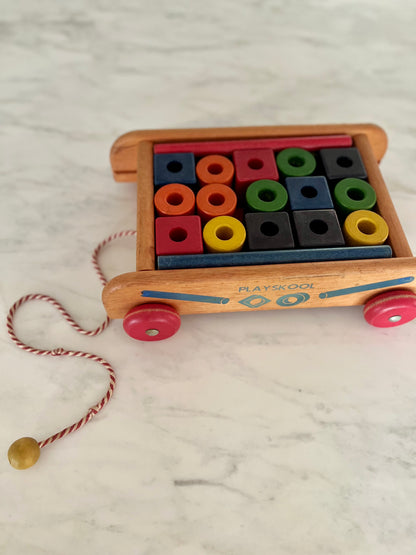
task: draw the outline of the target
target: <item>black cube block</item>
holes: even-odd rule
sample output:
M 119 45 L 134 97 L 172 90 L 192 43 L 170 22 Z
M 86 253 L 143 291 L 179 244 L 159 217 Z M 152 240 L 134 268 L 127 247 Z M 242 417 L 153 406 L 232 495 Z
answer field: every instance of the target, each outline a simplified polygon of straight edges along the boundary
M 246 213 L 245 219 L 247 234 L 247 242 L 250 250 L 272 250 L 289 249 L 294 248 L 294 241 L 288 213 L 284 212 L 259 212 L 255 213 Z
M 293 217 L 299 245 L 301 248 L 326 247 L 344 246 L 345 242 L 335 210 L 330 209 L 326 210 L 309 210 L 293 211 Z
M 325 174 L 328 180 L 332 183 L 336 182 L 344 178 L 351 177 L 363 179 L 367 177 L 365 168 L 358 149 L 354 147 L 350 147 L 348 148 L 329 148 L 320 150 L 320 155 Z

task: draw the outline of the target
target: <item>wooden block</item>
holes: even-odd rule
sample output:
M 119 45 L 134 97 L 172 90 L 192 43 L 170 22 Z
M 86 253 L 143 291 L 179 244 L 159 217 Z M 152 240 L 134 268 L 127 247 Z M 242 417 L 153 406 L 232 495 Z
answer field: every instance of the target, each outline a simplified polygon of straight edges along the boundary
M 377 245 L 381 245 L 388 239 L 389 229 L 387 224 L 383 218 L 375 212 L 366 210 L 359 210 L 350 213 L 345 220 L 343 227 L 344 236 L 348 245 L 352 246 Z
M 308 249 L 271 250 L 229 253 L 222 253 L 179 256 L 158 256 L 157 261 L 159 270 L 179 269 L 202 268 L 263 265 L 331 261 L 345 261 L 350 260 L 391 258 L 393 250 L 387 245 L 371 247 L 343 247 Z
M 188 187 L 184 185 L 176 183 L 172 183 L 161 187 L 157 190 L 154 196 L 154 203 L 158 216 L 184 216 L 194 214 L 195 206 L 195 196 L 193 191 Z
M 266 179 L 262 179 L 251 183 L 247 189 L 245 194 L 248 210 L 252 212 L 276 212 L 282 210 L 286 207 L 288 199 L 288 194 L 285 188 L 277 181 Z
M 217 216 L 233 216 L 235 212 L 237 204 L 237 197 L 234 191 L 229 186 L 221 184 L 211 184 L 205 186 L 200 189 L 196 197 L 197 211 L 203 223 Z
M 366 172 L 359 150 L 355 147 L 348 148 L 321 149 L 319 153 L 321 158 L 326 176 L 329 181 L 333 183 L 345 178 L 351 177 L 363 179 L 367 178 Z
M 347 147 L 352 146 L 352 140 L 350 136 L 346 135 L 324 135 L 324 136 L 268 138 L 212 141 L 178 142 L 179 143 L 159 143 L 154 145 L 154 153 L 192 152 L 197 156 L 204 156 L 214 154 L 231 155 L 233 151 L 240 150 L 263 149 L 270 149 L 277 151 L 292 147 L 296 147 L 311 151 L 315 151 L 324 148 Z
M 195 216 L 165 217 L 156 218 L 155 223 L 156 255 L 162 255 L 196 254 L 203 252 L 203 248 L 200 217 Z
M 276 157 L 276 160 L 278 168 L 283 177 L 298 177 L 311 175 L 316 170 L 316 160 L 313 154 L 304 149 L 296 148 L 288 148 L 279 152 Z
M 334 199 L 338 211 L 345 216 L 356 210 L 372 210 L 376 204 L 377 198 L 376 192 L 372 186 L 364 180 L 355 178 L 347 178 L 338 182 L 334 189 Z
M 199 160 L 196 166 L 196 172 L 198 181 L 201 186 L 209 185 L 213 183 L 231 186 L 234 175 L 234 167 L 231 161 L 226 157 L 218 155 L 211 155 L 203 157 Z
M 243 247 L 246 237 L 246 231 L 244 225 L 237 219 L 230 216 L 218 216 L 208 221 L 203 230 L 203 239 L 206 249 L 210 252 L 233 252 L 240 251 Z
M 335 210 L 303 210 L 303 211 L 293 211 L 293 218 L 297 237 L 300 248 L 334 247 L 346 245 Z
M 154 184 L 156 188 L 171 183 L 179 183 L 187 185 L 196 185 L 195 160 L 194 155 L 188 152 L 184 153 L 164 154 L 154 154 Z
M 263 213 L 259 212 L 255 213 L 246 213 L 245 219 L 247 234 L 247 241 L 249 249 L 253 251 L 262 250 L 270 250 L 293 249 L 295 246 L 288 213 L 284 212 Z
M 285 183 L 289 198 L 290 206 L 292 210 L 330 209 L 334 208 L 329 188 L 325 176 L 308 176 L 306 177 L 287 177 Z
M 267 179 L 277 181 L 279 177 L 273 151 L 272 149 L 251 149 L 249 150 L 238 150 L 233 152 L 233 158 L 235 169 L 235 189 L 238 197 L 242 197 L 249 185 L 255 181 Z

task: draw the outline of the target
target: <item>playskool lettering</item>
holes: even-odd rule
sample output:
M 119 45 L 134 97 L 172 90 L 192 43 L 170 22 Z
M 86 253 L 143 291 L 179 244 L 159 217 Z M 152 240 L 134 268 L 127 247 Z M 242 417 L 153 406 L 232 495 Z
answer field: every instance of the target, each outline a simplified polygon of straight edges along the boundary
M 239 293 L 255 293 L 277 291 L 289 291 L 301 289 L 303 290 L 308 289 L 314 289 L 314 283 L 291 283 L 289 284 L 283 284 L 261 285 L 253 287 L 240 286 L 238 290 Z

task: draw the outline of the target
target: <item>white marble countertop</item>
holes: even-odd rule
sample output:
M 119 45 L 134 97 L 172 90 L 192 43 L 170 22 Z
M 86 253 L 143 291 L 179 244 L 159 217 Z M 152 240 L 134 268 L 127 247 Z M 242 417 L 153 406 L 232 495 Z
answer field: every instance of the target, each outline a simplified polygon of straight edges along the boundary
M 52 309 L 35 302 L 18 313 L 17 330 L 28 343 L 44 348 L 61 346 L 95 352 L 113 363 L 119 383 L 111 403 L 84 429 L 42 450 L 40 461 L 30 470 L 17 472 L 7 462 L 8 445 L 25 434 L 40 440 L 77 420 L 106 391 L 107 375 L 99 365 L 84 360 L 35 357 L 17 350 L 1 327 L 0 450 L 0 550 L 1 554 L 278 555 L 413 555 L 416 550 L 416 420 L 415 323 L 384 331 L 366 325 L 360 308 L 278 311 L 184 317 L 180 333 L 167 342 L 143 344 L 128 339 L 117 320 L 98 338 L 79 337 Z M 10 305 L 24 293 L 39 292 L 56 296 L 84 326 L 93 328 L 104 316 L 98 283 L 88 259 L 96 244 L 110 233 L 135 226 L 135 185 L 113 183 L 108 156 L 112 142 L 121 134 L 131 129 L 310 123 L 375 122 L 385 128 L 391 141 L 381 167 L 412 249 L 416 251 L 416 74 L 415 3 L 410 0 L 395 3 L 387 0 L 221 1 L 200 2 L 76 0 L 66 3 L 50 0 L 6 2 L 0 16 L 0 100 L 2 309 L 5 316 Z M 101 261 L 108 277 L 134 269 L 134 240 L 128 239 L 105 250 Z

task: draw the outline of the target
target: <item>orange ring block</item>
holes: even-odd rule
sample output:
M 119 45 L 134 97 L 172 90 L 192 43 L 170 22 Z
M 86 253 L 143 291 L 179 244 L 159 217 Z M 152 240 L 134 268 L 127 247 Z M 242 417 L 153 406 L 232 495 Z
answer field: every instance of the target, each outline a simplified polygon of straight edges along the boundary
M 229 186 L 222 184 L 210 184 L 201 188 L 197 194 L 196 197 L 197 212 L 203 222 L 206 222 L 211 219 L 218 216 L 233 216 L 237 205 L 237 197 L 234 191 Z
M 231 187 L 234 174 L 234 165 L 229 159 L 224 156 L 218 155 L 209 155 L 200 159 L 196 166 L 196 172 L 200 185 L 203 186 L 214 183 L 220 183 Z
M 154 196 L 154 203 L 158 216 L 184 216 L 194 214 L 195 208 L 195 196 L 192 190 L 188 187 L 182 184 L 172 183 L 158 189 Z

